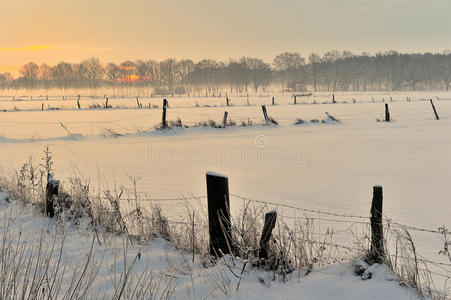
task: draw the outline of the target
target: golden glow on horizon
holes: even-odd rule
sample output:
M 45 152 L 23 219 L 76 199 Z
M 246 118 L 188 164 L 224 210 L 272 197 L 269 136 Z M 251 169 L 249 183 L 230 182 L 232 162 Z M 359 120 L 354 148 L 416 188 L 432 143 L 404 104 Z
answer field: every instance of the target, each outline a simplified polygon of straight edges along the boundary
M 18 72 L 19 68 L 20 70 L 20 65 L 5 65 L 1 66 L 0 64 L 0 72 L 14 72 L 12 73 Z
M 120 69 L 125 70 L 135 70 L 135 67 L 133 66 L 119 66 Z
M 56 49 L 55 47 L 42 45 L 30 45 L 32 46 L 16 47 L 0 47 L 0 51 L 16 52 L 33 51 L 53 50 Z

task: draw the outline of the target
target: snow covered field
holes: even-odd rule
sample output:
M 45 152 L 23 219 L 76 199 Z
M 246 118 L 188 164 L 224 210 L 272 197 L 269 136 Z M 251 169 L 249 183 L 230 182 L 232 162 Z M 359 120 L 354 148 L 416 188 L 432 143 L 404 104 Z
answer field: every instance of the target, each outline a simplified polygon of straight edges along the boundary
M 225 98 L 169 98 L 168 120 L 181 119 L 184 124 L 190 125 L 210 119 L 220 122 L 226 109 L 230 118 L 238 123 L 249 120 L 260 124 L 263 118 L 260 105 L 266 103 L 269 115 L 279 122 L 279 126 L 230 127 L 225 129 L 203 128 L 185 128 L 166 132 L 153 130 L 161 120 L 161 108 L 147 108 L 149 103 L 161 106 L 161 99 L 140 98 L 144 108 L 137 110 L 135 98 L 109 99 L 110 110 L 76 109 L 76 100 L 32 101 L 11 101 L 6 98 L 0 98 L 0 109 L 12 110 L 15 106 L 19 111 L 0 112 L 0 167 L 4 175 L 17 168 L 31 155 L 38 161 L 45 147 L 49 145 L 55 161 L 56 177 L 62 181 L 72 175 L 77 174 L 91 180 L 91 184 L 102 189 L 113 188 L 115 183 L 132 187 L 128 177 L 140 178 L 137 189 L 148 198 L 166 198 L 205 195 L 205 171 L 212 170 L 228 175 L 231 193 L 253 199 L 337 213 L 368 216 L 370 208 L 373 185 L 380 184 L 384 189 L 384 214 L 396 222 L 434 230 L 441 226 L 451 227 L 450 181 L 451 161 L 451 93 L 437 92 L 404 93 L 336 93 L 337 104 L 331 104 L 332 94 L 319 93 L 312 97 L 297 97 L 298 105 L 291 105 L 293 100 L 289 94 L 275 95 L 276 105 L 271 106 L 271 95 L 260 97 L 248 97 L 230 97 L 232 106 L 225 107 Z M 422 232 L 412 232 L 418 251 L 427 259 L 448 263 L 443 256 L 437 255 L 444 245 L 441 236 Z M 310 123 L 310 119 L 324 119 L 326 111 L 342 121 L 336 124 Z M 176 218 L 183 213 L 179 205 L 173 202 L 161 203 Z M 375 122 L 384 117 L 384 101 L 389 103 L 393 123 Z M 104 99 L 81 100 L 82 109 L 96 103 L 103 105 Z M 344 266 L 333 266 L 327 270 L 336 275 L 347 272 Z M 435 119 L 428 98 L 433 98 L 441 120 Z M 40 111 L 41 103 L 62 109 Z M 232 197 L 232 210 L 242 204 L 240 200 Z M 343 227 L 324 220 L 320 226 Z M 308 122 L 301 125 L 292 125 L 298 117 Z M 405 101 L 408 96 L 413 99 L 409 102 Z
M 230 299 L 407 299 L 420 299 L 415 290 L 400 285 L 396 278 L 386 266 L 375 264 L 366 270 L 372 274 L 371 279 L 363 280 L 354 274 L 354 266 L 350 261 L 314 269 L 308 275 L 293 273 L 285 284 L 279 277 L 272 278 L 273 274 L 242 266 L 243 262 L 239 260 L 234 263 L 229 256 L 208 268 L 202 267 L 201 257 L 195 256 L 193 262 L 190 255 L 177 250 L 166 240 L 158 238 L 143 246 L 129 245 L 125 236 L 108 236 L 99 244 L 92 231 L 88 230 L 89 222 L 83 222 L 76 228 L 64 223 L 57 224 L 52 220 L 34 214 L 31 205 L 24 207 L 17 201 L 10 202 L 6 200 L 9 195 L 0 192 L 0 213 L 4 219 L 0 223 L 0 231 L 4 234 L 2 246 L 5 256 L 10 255 L 8 261 L 1 261 L 0 269 L 5 276 L 0 289 L 0 294 L 9 299 L 24 289 L 22 285 L 12 286 L 13 279 L 29 275 L 29 287 L 34 286 L 35 290 L 29 288 L 25 296 L 29 294 L 36 299 L 52 298 L 57 299 L 119 299 L 119 294 L 125 299 L 205 299 L 209 298 Z M 234 269 L 241 279 L 233 276 L 230 268 Z M 21 279 L 16 282 L 25 283 Z M 30 264 L 30 270 L 25 269 Z

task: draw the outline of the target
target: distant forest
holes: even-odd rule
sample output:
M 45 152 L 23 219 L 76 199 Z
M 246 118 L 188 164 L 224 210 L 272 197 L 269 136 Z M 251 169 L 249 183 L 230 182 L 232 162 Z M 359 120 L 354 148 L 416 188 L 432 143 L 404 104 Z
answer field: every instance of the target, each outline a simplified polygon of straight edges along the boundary
M 347 51 L 340 52 L 335 50 L 322 55 L 312 54 L 306 59 L 298 53 L 286 52 L 276 56 L 271 63 L 255 58 L 244 57 L 238 60 L 218 61 L 211 59 L 205 59 L 200 61 L 168 59 L 163 61 L 147 60 L 125 61 L 119 64 L 113 63 L 102 63 L 98 58 L 89 58 L 79 63 L 61 62 L 55 65 L 28 63 L 22 66 L 19 71 L 20 75 L 15 78 L 9 73 L 0 73 L 0 89 L 51 89 L 115 87 L 133 87 L 152 88 L 155 94 L 179 94 L 192 93 L 210 95 L 233 93 L 266 92 L 271 87 L 278 87 L 284 91 L 388 91 L 411 90 L 449 90 L 451 81 L 451 52 L 415 54 L 404 54 L 393 51 L 382 52 L 372 55 L 364 53 L 357 55 Z

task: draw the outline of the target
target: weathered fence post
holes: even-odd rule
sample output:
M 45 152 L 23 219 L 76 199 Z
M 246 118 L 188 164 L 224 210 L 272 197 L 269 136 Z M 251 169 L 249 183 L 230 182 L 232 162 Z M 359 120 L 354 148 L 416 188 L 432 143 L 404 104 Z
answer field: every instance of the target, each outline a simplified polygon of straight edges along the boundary
M 207 172 L 206 177 L 207 188 L 208 208 L 209 231 L 210 237 L 210 254 L 216 257 L 220 257 L 224 254 L 228 254 L 232 253 L 231 234 L 230 211 L 229 198 L 228 177 L 211 172 Z
M 46 194 L 45 211 L 45 215 L 50 218 L 53 218 L 55 214 L 54 207 L 54 198 L 58 196 L 59 181 L 55 179 L 49 174 L 46 189 Z
M 259 244 L 259 250 L 258 257 L 262 259 L 267 259 L 268 257 L 268 244 L 270 240 L 272 234 L 272 230 L 274 229 L 276 222 L 277 216 L 277 212 L 275 211 L 269 211 L 265 216 L 265 222 L 263 228 L 262 233 Z
M 78 109 L 81 109 L 80 103 L 79 99 L 77 99 L 77 103 Z
M 229 106 L 229 99 L 230 98 L 226 97 L 226 106 Z
M 42 112 L 44 109 L 44 103 L 42 103 L 41 108 Z
M 437 120 L 439 120 L 439 117 L 434 104 L 432 99 L 430 99 L 430 102 L 432 106 L 436 119 Z
M 371 252 L 370 256 L 371 260 L 377 263 L 381 263 L 385 256 L 384 250 L 383 233 L 382 213 L 383 207 L 383 193 L 382 186 L 373 186 L 373 196 L 371 208 L 371 219 L 370 217 L 371 225 Z
M 139 99 L 137 96 L 136 99 L 138 108 L 141 108 L 141 103 L 140 105 Z
M 294 99 L 294 104 L 298 104 L 296 102 L 296 95 L 293 95 Z
M 335 104 L 336 103 L 335 99 L 335 95 L 333 93 L 332 97 L 333 95 L 332 99 L 332 103 Z
M 108 97 L 106 97 L 105 108 L 106 109 L 108 109 L 108 101 L 109 101 Z
M 168 104 L 167 99 L 163 99 L 163 104 L 162 121 L 162 128 L 167 128 L 166 113 L 166 109 Z
M 388 105 L 386 102 L 385 107 L 385 120 L 386 122 L 390 122 L 390 115 Z
M 228 112 L 226 111 L 225 110 L 223 119 L 222 124 L 222 128 L 225 128 L 227 124 L 227 122 Z
M 275 99 L 273 95 L 272 100 L 272 105 L 276 104 L 275 103 Z
M 266 106 L 264 105 L 262 105 L 262 109 L 264 117 L 266 123 L 269 123 L 270 121 L 267 113 Z

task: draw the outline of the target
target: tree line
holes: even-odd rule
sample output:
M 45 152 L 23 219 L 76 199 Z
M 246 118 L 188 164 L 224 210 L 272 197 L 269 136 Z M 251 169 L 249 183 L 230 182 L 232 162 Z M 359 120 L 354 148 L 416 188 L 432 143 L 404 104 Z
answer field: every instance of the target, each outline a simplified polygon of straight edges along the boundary
M 403 54 L 395 51 L 379 52 L 373 55 L 365 53 L 356 55 L 348 51 L 332 50 L 321 56 L 314 53 L 305 58 L 295 52 L 287 52 L 277 55 L 271 63 L 267 63 L 257 58 L 244 57 L 238 60 L 219 61 L 211 59 L 205 59 L 200 61 L 168 59 L 162 61 L 148 60 L 125 61 L 119 64 L 113 63 L 104 64 L 97 58 L 89 58 L 79 63 L 61 62 L 55 65 L 28 63 L 19 68 L 19 77 L 15 78 L 9 73 L 0 73 L 0 89 L 19 88 L 33 89 L 38 88 L 50 89 L 116 87 L 124 87 L 153 88 L 154 94 L 175 93 L 195 93 L 209 95 L 232 93 L 266 92 L 272 86 L 278 86 L 281 90 L 293 92 L 304 91 L 381 91 L 450 89 L 451 79 L 451 52 L 414 54 Z

